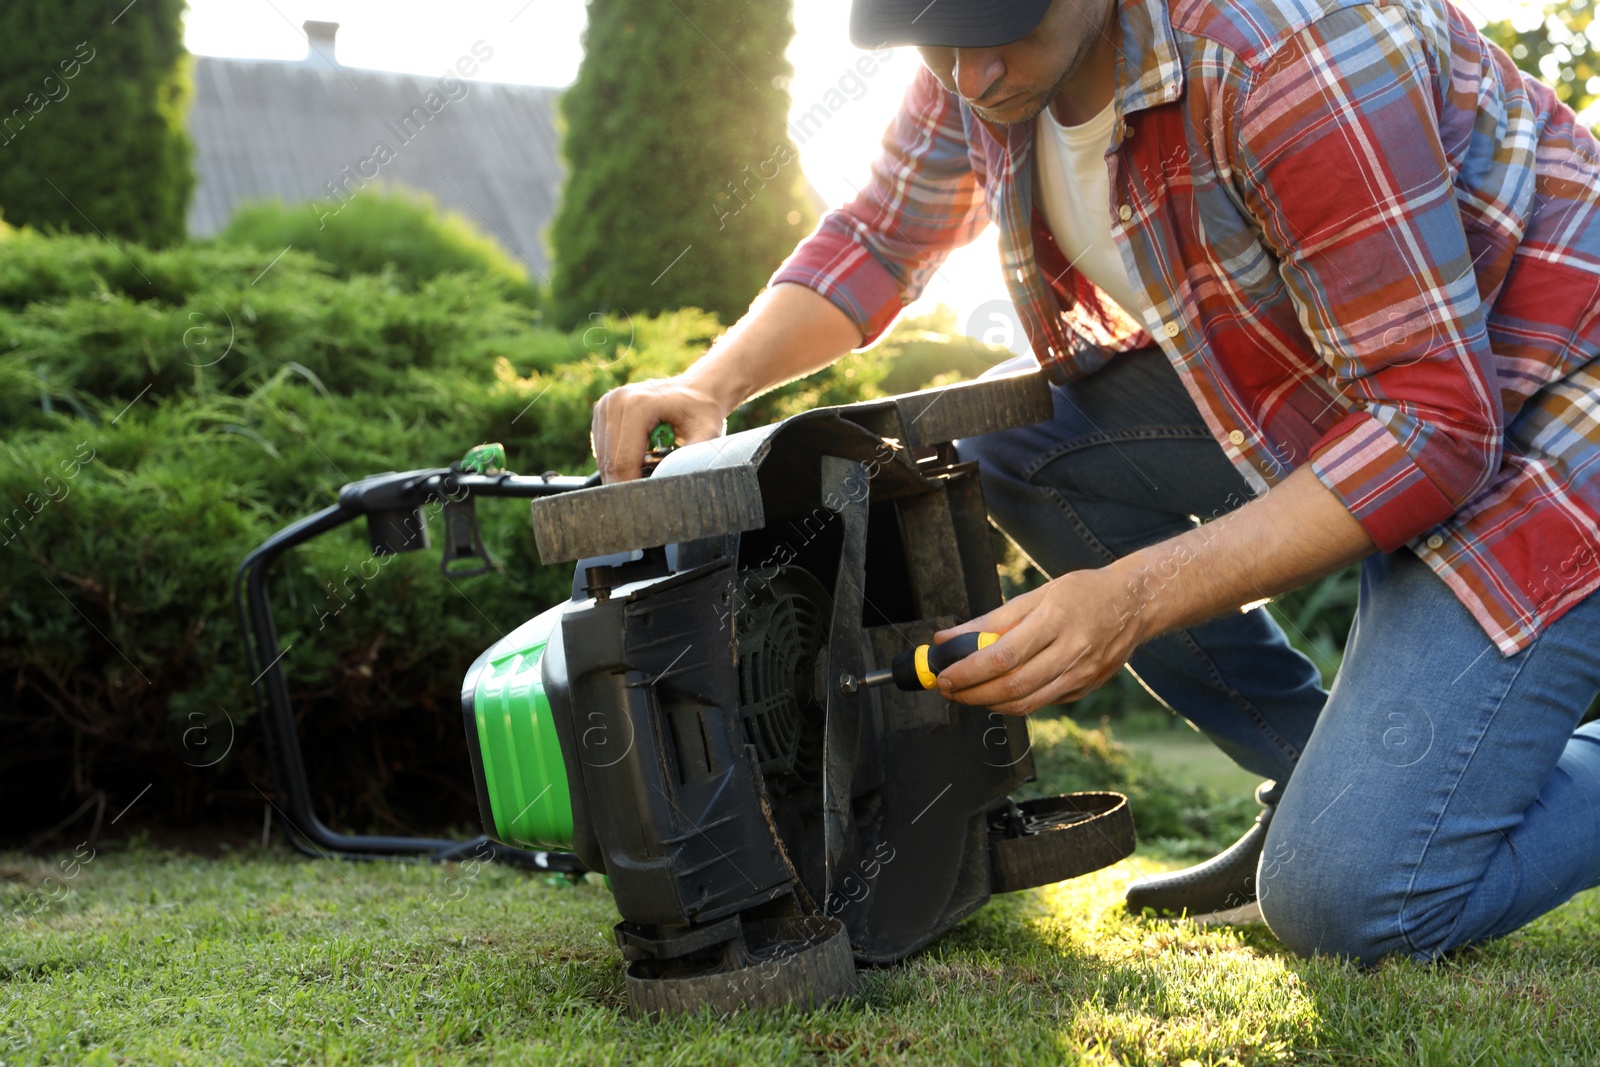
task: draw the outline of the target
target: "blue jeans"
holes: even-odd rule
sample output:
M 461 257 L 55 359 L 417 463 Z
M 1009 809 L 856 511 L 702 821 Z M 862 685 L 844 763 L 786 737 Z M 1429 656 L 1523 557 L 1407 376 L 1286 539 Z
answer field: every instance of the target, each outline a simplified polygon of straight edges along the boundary
M 1298 954 L 1333 953 L 1369 963 L 1396 952 L 1424 960 L 1511 931 L 1600 881 L 1600 724 L 1576 725 L 1600 688 L 1600 597 L 1592 596 L 1546 629 L 1529 649 L 1504 658 L 1440 579 L 1408 550 L 1371 556 L 1363 563 L 1357 617 L 1331 692 L 1264 609 L 1224 616 L 1156 639 L 1137 649 L 1128 666 L 1149 691 L 1196 726 L 1242 767 L 1274 781 L 1261 795 L 1276 804 L 1257 877 L 1261 909 L 1275 935 Z M 1101 565 L 1248 502 L 1252 493 L 1215 442 L 1163 354 L 1154 348 L 1123 355 L 1068 388 L 1056 388 L 1053 420 L 958 442 L 962 458 L 979 460 L 989 512 L 1002 529 L 1048 574 Z

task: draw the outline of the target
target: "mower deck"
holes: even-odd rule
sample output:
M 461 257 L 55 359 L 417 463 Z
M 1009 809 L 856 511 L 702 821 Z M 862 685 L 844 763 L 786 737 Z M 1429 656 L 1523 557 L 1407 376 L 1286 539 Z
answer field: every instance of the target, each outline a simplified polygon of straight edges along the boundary
M 1025 720 L 952 704 L 935 693 L 841 685 L 955 622 L 988 612 L 1002 602 L 976 465 L 960 462 L 950 441 L 1050 416 L 1049 388 L 1034 374 L 976 382 L 868 403 L 815 410 L 775 425 L 672 451 L 646 480 L 591 488 L 533 502 L 534 531 L 544 563 L 578 559 L 573 597 L 543 653 L 543 696 L 564 757 L 573 828 L 571 848 L 586 866 L 606 873 L 623 919 L 616 929 L 636 1010 L 647 1013 L 712 1005 L 827 1001 L 852 987 L 835 960 L 835 921 L 859 963 L 891 963 L 925 946 L 1002 889 L 1024 888 L 1103 866 L 1132 850 L 1131 824 L 1123 798 L 1092 795 L 1024 813 L 1008 795 L 1034 774 Z M 475 723 L 476 667 L 463 694 L 469 723 Z M 490 833 L 506 823 L 486 804 Z M 509 845 L 549 843 L 501 836 Z

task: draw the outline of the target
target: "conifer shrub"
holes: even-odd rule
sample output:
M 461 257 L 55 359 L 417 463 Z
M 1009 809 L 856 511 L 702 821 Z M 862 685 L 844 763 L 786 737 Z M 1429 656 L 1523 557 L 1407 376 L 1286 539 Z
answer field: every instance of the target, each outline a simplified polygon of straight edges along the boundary
M 442 209 L 427 195 L 409 191 L 362 188 L 331 214 L 319 203 L 286 204 L 276 200 L 246 204 L 235 211 L 221 237 L 224 241 L 249 245 L 272 254 L 289 247 L 310 253 L 333 267 L 340 278 L 391 269 L 414 286 L 448 273 L 476 273 L 490 276 L 505 287 L 505 292 L 530 306 L 538 306 L 540 295 L 525 266 L 463 215 Z
M 710 315 L 694 311 L 592 324 L 570 334 L 551 330 L 493 274 L 457 272 L 410 280 L 393 271 L 337 277 L 335 268 L 297 249 L 282 254 L 219 242 L 160 250 L 20 232 L 0 245 L 0 608 L 1 790 L 12 833 L 52 824 L 98 793 L 129 799 L 151 782 L 150 813 L 173 821 L 202 817 L 209 803 L 258 813 L 270 781 L 232 602 L 232 573 L 245 554 L 286 523 L 333 503 L 339 485 L 378 472 L 449 464 L 480 441 L 504 442 L 513 470 L 588 472 L 591 405 L 608 389 L 632 378 L 672 374 L 697 356 L 720 328 Z M 475 821 L 457 698 L 464 669 L 496 638 L 569 593 L 571 566 L 539 566 L 523 502 L 483 501 L 478 510 L 485 544 L 499 569 L 477 579 L 445 580 L 435 550 L 374 561 L 359 522 L 290 555 L 272 575 L 282 643 L 321 811 L 342 829 L 419 830 Z M 760 420 L 873 394 L 883 368 L 869 354 L 787 387 L 761 402 Z M 201 754 L 174 742 L 196 723 L 215 747 Z M 227 758 L 207 770 L 195 765 L 231 743 Z
M 193 185 L 192 146 L 185 129 L 191 59 L 183 44 L 184 0 L 145 0 L 121 10 L 90 0 L 12 0 L 0 5 L 0 169 L 0 212 L 14 224 L 166 246 L 184 238 L 186 213 Z

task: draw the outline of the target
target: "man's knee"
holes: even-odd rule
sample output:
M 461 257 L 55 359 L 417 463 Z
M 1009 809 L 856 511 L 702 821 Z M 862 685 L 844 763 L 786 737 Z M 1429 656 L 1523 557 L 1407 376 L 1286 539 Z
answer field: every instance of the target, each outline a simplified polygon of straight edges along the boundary
M 1331 847 L 1327 840 L 1311 841 L 1276 821 L 1269 829 L 1258 873 L 1258 900 L 1264 919 L 1276 937 L 1298 956 L 1309 957 L 1317 954 L 1347 958 L 1368 966 L 1404 946 L 1396 942 L 1395 903 L 1386 884 L 1385 872 L 1361 861 L 1354 850 Z
M 1277 938 L 1299 956 L 1321 955 L 1347 958 L 1368 967 L 1393 954 L 1429 961 L 1476 937 L 1461 926 L 1472 886 L 1448 877 L 1421 878 L 1434 887 L 1426 893 L 1417 892 L 1418 872 L 1401 861 L 1393 847 L 1362 847 L 1371 843 L 1371 827 L 1364 820 L 1340 824 L 1344 828 L 1318 833 L 1275 817 L 1267 836 L 1258 872 L 1258 899 L 1264 920 Z

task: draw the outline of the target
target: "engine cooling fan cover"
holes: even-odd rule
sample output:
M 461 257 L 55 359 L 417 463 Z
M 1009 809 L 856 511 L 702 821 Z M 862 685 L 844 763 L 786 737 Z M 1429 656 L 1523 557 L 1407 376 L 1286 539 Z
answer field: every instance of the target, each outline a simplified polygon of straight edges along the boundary
M 735 626 L 742 724 L 746 741 L 753 747 L 769 791 L 783 792 L 820 783 L 825 707 L 821 678 L 827 659 L 827 631 L 832 609 L 829 595 L 816 578 L 803 569 L 785 566 L 768 579 L 759 571 L 744 571 L 739 582 Z

